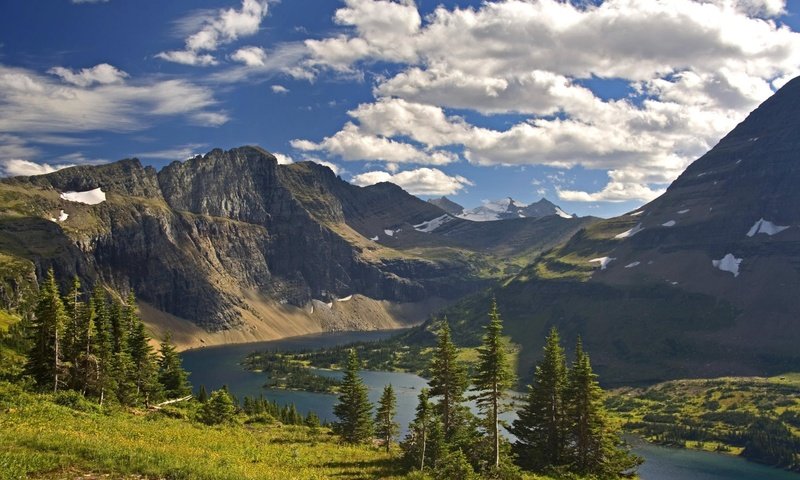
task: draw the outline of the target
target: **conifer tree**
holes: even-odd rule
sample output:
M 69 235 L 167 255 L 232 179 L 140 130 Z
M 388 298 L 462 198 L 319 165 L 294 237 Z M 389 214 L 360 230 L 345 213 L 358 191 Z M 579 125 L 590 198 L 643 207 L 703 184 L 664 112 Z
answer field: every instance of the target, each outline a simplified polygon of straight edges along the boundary
M 158 381 L 158 368 L 153 350 L 149 342 L 150 338 L 145 329 L 143 322 L 134 314 L 132 320 L 133 324 L 133 328 L 129 338 L 129 351 L 133 366 L 133 380 L 136 386 L 136 394 L 144 401 L 145 406 L 149 406 L 151 400 L 157 398 L 160 390 L 160 385 Z
M 208 400 L 208 396 L 207 391 L 205 385 L 200 385 L 199 390 L 197 397 L 198 402 L 204 403 Z M 245 397 L 244 401 L 245 403 L 245 410 L 249 414 L 254 412 L 248 411 L 248 402 L 252 403 L 252 399 L 249 397 Z
M 334 426 L 334 430 L 348 443 L 361 443 L 372 439 L 373 429 L 371 414 L 372 406 L 368 399 L 368 390 L 358 373 L 360 369 L 360 363 L 355 349 L 350 349 L 344 377 L 340 386 L 339 401 L 334 407 L 334 413 L 339 420 Z
M 387 453 L 389 452 L 391 443 L 399 431 L 399 424 L 394 420 L 397 409 L 397 400 L 392 385 L 390 384 L 385 386 L 381 397 L 379 401 L 375 420 L 377 437 L 384 441 Z
M 490 463 L 494 468 L 498 468 L 500 464 L 500 448 L 499 415 L 503 407 L 502 401 L 506 394 L 506 390 L 512 387 L 514 382 L 514 375 L 511 368 L 502 335 L 503 327 L 495 300 L 493 299 L 489 315 L 490 320 L 485 329 L 482 345 L 478 349 L 478 363 L 473 381 L 474 388 L 477 393 L 475 397 L 479 408 L 483 412 L 487 429 L 492 442 L 492 458 Z
M 213 391 L 208 401 L 201 406 L 198 412 L 198 420 L 208 425 L 215 425 L 229 422 L 233 420 L 236 412 L 235 404 L 227 391 L 223 389 Z
M 93 393 L 99 391 L 97 382 L 100 367 L 94 342 L 96 334 L 94 300 L 90 297 L 82 310 L 80 318 L 76 349 L 77 353 L 73 370 L 74 385 L 84 395 L 90 392 Z
M 428 453 L 428 442 L 433 415 L 432 408 L 429 398 L 429 389 L 423 388 L 420 392 L 416 409 L 415 417 L 409 426 L 409 431 L 401 446 L 405 462 L 412 468 L 419 468 L 420 471 L 424 471 L 426 463 L 426 457 Z
M 589 356 L 584 351 L 579 337 L 575 352 L 575 359 L 569 372 L 566 393 L 567 405 L 565 410 L 568 432 L 566 443 L 572 471 L 580 475 L 594 475 L 602 478 L 615 477 L 639 464 L 638 458 L 629 454 L 622 441 L 618 430 L 613 427 L 604 405 L 604 394 L 591 367 Z
M 564 395 L 567 380 L 565 355 L 560 343 L 560 337 L 557 330 L 553 326 L 546 340 L 543 357 L 535 369 L 533 382 L 530 386 L 525 405 L 518 413 L 518 419 L 513 422 L 511 432 L 517 439 L 513 447 L 521 466 L 527 469 L 540 471 L 549 466 L 562 465 L 565 461 L 564 454 L 566 438 L 565 426 Z
M 441 417 L 446 437 L 451 440 L 457 427 L 456 423 L 459 418 L 458 411 L 468 384 L 465 367 L 457 361 L 458 351 L 451 338 L 450 328 L 446 317 L 445 317 L 437 334 L 437 343 L 430 366 L 431 377 L 430 384 L 430 396 L 435 397 L 441 397 L 435 408 Z
M 66 318 L 66 323 L 64 332 L 63 345 L 64 359 L 68 364 L 71 369 L 78 363 L 78 357 L 82 350 L 83 346 L 80 339 L 83 326 L 82 324 L 85 319 L 84 311 L 85 307 L 81 299 L 81 285 L 77 276 L 74 276 L 70 290 L 64 298 L 64 303 Z
M 95 312 L 94 320 L 95 330 L 93 345 L 94 354 L 96 358 L 97 368 L 96 386 L 101 405 L 102 404 L 106 394 L 114 389 L 114 378 L 112 370 L 112 361 L 113 351 L 111 335 L 111 324 L 106 294 L 99 282 L 95 284 L 92 296 L 92 301 Z
M 34 318 L 32 325 L 32 347 L 29 353 L 26 370 L 41 387 L 50 387 L 56 392 L 63 381 L 62 374 L 62 338 L 66 315 L 64 307 L 55 278 L 54 272 L 51 267 L 40 290 Z
M 181 360 L 174 346 L 171 342 L 171 336 L 168 332 L 160 346 L 159 372 L 158 379 L 163 389 L 164 395 L 168 398 L 176 398 L 185 396 L 191 394 L 191 388 L 187 378 L 188 374 L 182 367 Z

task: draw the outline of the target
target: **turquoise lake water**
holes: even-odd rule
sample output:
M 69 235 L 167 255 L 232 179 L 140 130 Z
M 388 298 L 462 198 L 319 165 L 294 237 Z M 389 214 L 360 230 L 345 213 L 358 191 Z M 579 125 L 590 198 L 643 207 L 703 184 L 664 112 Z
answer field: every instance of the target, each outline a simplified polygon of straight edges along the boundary
M 319 348 L 356 342 L 385 339 L 397 332 L 385 331 L 370 332 L 343 332 L 319 334 L 267 342 L 211 347 L 187 351 L 182 354 L 184 367 L 191 373 L 190 380 L 196 388 L 204 384 L 208 392 L 226 385 L 237 397 L 262 395 L 280 403 L 294 403 L 302 414 L 313 410 L 325 421 L 333 421 L 332 409 L 336 401 L 335 395 L 263 388 L 266 378 L 265 374 L 245 371 L 239 363 L 251 352 L 269 350 L 298 350 Z M 645 463 L 639 470 L 640 477 L 645 480 L 800 480 L 800 475 L 749 462 L 743 459 L 727 455 L 663 447 L 649 444 L 633 439 L 634 452 L 645 458 Z M 417 375 L 393 372 L 365 371 L 361 375 L 369 389 L 370 400 L 376 403 L 386 383 L 392 384 L 398 398 L 398 411 L 397 420 L 404 430 L 413 417 L 419 391 L 427 382 Z M 319 370 L 322 375 L 340 376 L 339 372 Z M 513 414 L 507 414 L 505 420 L 513 419 Z

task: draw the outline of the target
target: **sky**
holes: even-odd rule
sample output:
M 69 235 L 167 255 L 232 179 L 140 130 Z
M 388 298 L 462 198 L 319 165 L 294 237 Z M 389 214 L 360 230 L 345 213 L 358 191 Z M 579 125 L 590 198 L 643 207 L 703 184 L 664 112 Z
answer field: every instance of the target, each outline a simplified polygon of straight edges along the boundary
M 0 175 L 31 175 L 79 164 L 95 164 L 134 157 L 156 168 L 216 149 L 256 144 L 274 153 L 281 163 L 310 160 L 326 164 L 344 179 L 362 186 L 388 180 L 423 198 L 445 196 L 467 207 L 510 196 L 523 203 L 544 197 L 579 215 L 613 216 L 631 210 L 659 195 L 690 163 L 712 147 L 745 116 L 800 71 L 800 0 L 281 0 L 51 0 L 45 1 L 0 0 Z

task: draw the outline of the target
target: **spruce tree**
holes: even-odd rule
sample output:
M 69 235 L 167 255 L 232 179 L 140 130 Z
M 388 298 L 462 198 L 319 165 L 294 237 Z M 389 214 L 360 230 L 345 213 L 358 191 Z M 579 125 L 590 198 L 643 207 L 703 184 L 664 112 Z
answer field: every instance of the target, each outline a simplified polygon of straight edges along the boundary
M 94 300 L 90 297 L 82 310 L 80 318 L 76 350 L 78 350 L 73 368 L 73 377 L 75 388 L 81 391 L 83 395 L 99 391 L 97 380 L 99 376 L 99 361 L 94 343 L 96 333 Z
M 344 377 L 340 386 L 339 401 L 334 407 L 334 413 L 339 420 L 334 426 L 334 430 L 348 443 L 362 443 L 368 441 L 372 438 L 373 430 L 371 415 L 372 406 L 368 399 L 368 391 L 358 373 L 360 369 L 360 363 L 355 349 L 350 349 Z
M 113 354 L 111 326 L 106 294 L 99 282 L 95 284 L 92 296 L 92 301 L 95 312 L 94 318 L 95 334 L 93 341 L 93 352 L 96 358 L 97 370 L 96 368 L 97 375 L 95 383 L 100 402 L 102 404 L 107 393 L 115 389 L 115 384 L 112 369 L 112 358 Z
M 547 467 L 562 465 L 565 461 L 565 444 L 566 440 L 565 423 L 564 396 L 567 379 L 565 354 L 561 346 L 558 331 L 553 326 L 546 340 L 543 357 L 535 369 L 533 382 L 530 386 L 525 405 L 518 413 L 518 418 L 513 423 L 511 432 L 518 439 L 514 444 L 513 449 L 517 456 L 519 464 L 525 469 L 541 471 Z
M 437 343 L 430 366 L 430 397 L 441 397 L 435 408 L 441 417 L 446 437 L 451 440 L 456 429 L 459 417 L 458 411 L 468 384 L 467 376 L 465 367 L 457 361 L 458 353 L 457 349 L 452 341 L 450 328 L 446 317 L 445 317 L 437 334 Z
M 391 443 L 399 431 L 399 424 L 395 421 L 395 417 L 397 410 L 397 400 L 392 385 L 390 384 L 385 386 L 381 397 L 379 401 L 375 420 L 377 437 L 384 441 L 387 453 L 389 452 Z
M 207 391 L 205 385 L 200 385 L 199 391 L 197 397 L 198 402 L 204 403 L 208 400 L 208 396 Z M 245 397 L 244 401 L 245 403 L 245 410 L 249 414 L 254 412 L 248 411 L 248 402 L 252 402 L 252 398 L 251 400 L 250 397 Z
M 149 406 L 151 400 L 157 398 L 160 392 L 160 385 L 158 381 L 158 368 L 153 350 L 150 344 L 150 338 L 142 321 L 134 314 L 132 319 L 133 325 L 132 331 L 130 335 L 128 348 L 134 369 L 133 372 L 133 380 L 136 386 L 136 394 L 144 401 L 145 406 Z
M 168 332 L 160 346 L 159 356 L 160 354 L 158 379 L 163 389 L 164 395 L 168 398 L 176 398 L 183 397 L 191 393 L 191 388 L 187 379 L 188 375 L 182 366 L 180 357 L 171 341 L 171 336 Z
M 639 459 L 629 453 L 620 436 L 620 432 L 614 427 L 604 406 L 604 394 L 591 367 L 589 356 L 584 351 L 579 338 L 576 346 L 575 359 L 569 372 L 566 392 L 567 406 L 565 410 L 568 432 L 566 442 L 571 470 L 580 475 L 592 475 L 602 478 L 615 478 L 639 464 Z
M 493 299 L 489 315 L 490 320 L 485 329 L 482 345 L 478 349 L 478 362 L 473 380 L 474 389 L 477 393 L 475 397 L 479 408 L 484 416 L 487 429 L 492 442 L 492 458 L 489 464 L 498 469 L 500 462 L 500 432 L 499 415 L 503 407 L 502 401 L 506 394 L 506 390 L 513 386 L 514 378 L 502 334 L 503 327 L 495 300 Z
M 56 392 L 63 381 L 62 370 L 62 338 L 66 315 L 64 307 L 55 278 L 52 267 L 48 272 L 46 279 L 40 288 L 34 319 L 31 326 L 32 334 L 32 346 L 28 356 L 26 370 L 42 388 L 51 388 Z
M 66 318 L 66 323 L 64 331 L 63 346 L 63 357 L 65 361 L 73 371 L 78 362 L 78 357 L 82 350 L 81 335 L 85 318 L 84 310 L 85 306 L 81 299 L 81 285 L 77 276 L 74 276 L 70 290 L 64 298 L 64 303 Z
M 426 457 L 428 454 L 428 443 L 431 425 L 433 418 L 432 406 L 429 400 L 429 389 L 423 387 L 418 397 L 418 403 L 416 408 L 415 417 L 409 426 L 409 431 L 401 445 L 405 462 L 410 468 L 419 468 L 420 471 L 424 471 L 426 463 Z
M 227 391 L 223 389 L 213 391 L 207 402 L 203 403 L 198 412 L 198 420 L 203 423 L 209 425 L 214 425 L 231 422 L 236 414 L 236 407 L 231 397 Z

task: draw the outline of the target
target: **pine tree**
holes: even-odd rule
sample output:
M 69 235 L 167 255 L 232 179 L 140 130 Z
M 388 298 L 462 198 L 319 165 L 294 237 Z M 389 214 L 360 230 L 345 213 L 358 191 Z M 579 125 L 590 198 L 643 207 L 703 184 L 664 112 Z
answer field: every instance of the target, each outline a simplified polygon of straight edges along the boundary
M 334 429 L 347 443 L 361 443 L 372 439 L 373 429 L 371 414 L 372 406 L 368 399 L 368 391 L 358 373 L 360 369 L 360 363 L 355 349 L 350 349 L 344 377 L 340 386 L 339 401 L 334 407 L 334 413 L 340 421 L 334 425 Z
M 204 403 L 208 400 L 208 396 L 205 385 L 200 385 L 199 391 L 197 397 L 198 402 Z M 248 410 L 248 402 L 252 402 L 251 398 L 246 396 L 244 400 L 245 402 L 245 411 L 249 414 L 254 413 L 249 411 Z
M 399 431 L 399 425 L 394 419 L 397 409 L 397 400 L 392 385 L 390 384 L 385 386 L 383 393 L 379 401 L 375 420 L 377 436 L 384 441 L 387 453 L 389 452 L 391 443 Z
M 577 340 L 575 359 L 569 372 L 566 392 L 567 406 L 565 410 L 568 433 L 566 441 L 567 449 L 572 471 L 580 475 L 593 475 L 603 478 L 609 477 L 614 478 L 638 465 L 638 458 L 629 454 L 622 441 L 618 430 L 614 429 L 604 405 L 604 394 L 591 367 L 589 356 L 584 352 L 581 340 Z
M 64 298 L 64 303 L 66 318 L 66 323 L 64 333 L 63 344 L 64 360 L 68 364 L 70 369 L 74 369 L 78 362 L 78 356 L 82 352 L 81 333 L 85 316 L 84 312 L 85 306 L 81 299 L 81 285 L 77 276 L 74 276 L 70 290 Z
M 479 408 L 485 417 L 486 425 L 492 441 L 492 455 L 491 464 L 494 468 L 498 468 L 500 464 L 500 448 L 499 415 L 502 408 L 502 401 L 506 394 L 506 390 L 512 387 L 514 382 L 514 375 L 511 368 L 502 335 L 503 326 L 497 307 L 496 301 L 493 300 L 489 314 L 490 322 L 485 328 L 486 332 L 483 338 L 482 344 L 478 349 L 478 363 L 473 381 L 474 388 L 477 393 L 475 397 Z
M 93 352 L 96 358 L 97 368 L 97 375 L 95 383 L 100 402 L 102 404 L 107 393 L 115 389 L 115 384 L 112 369 L 112 361 L 113 351 L 111 335 L 112 330 L 108 307 L 106 294 L 99 282 L 95 284 L 92 296 L 92 301 L 95 312 L 94 320 L 95 332 L 93 343 Z
M 174 346 L 171 342 L 171 336 L 168 332 L 160 346 L 159 370 L 158 379 L 163 389 L 164 395 L 168 398 L 176 398 L 185 396 L 191 394 L 191 388 L 187 379 L 188 375 L 186 371 L 182 368 L 181 360 Z
M 430 396 L 435 397 L 442 397 L 435 407 L 441 417 L 445 432 L 445 436 L 449 439 L 453 437 L 459 417 L 458 411 L 468 384 L 465 367 L 457 361 L 458 351 L 451 339 L 451 334 L 447 318 L 445 317 L 437 334 L 437 343 L 430 366 L 431 377 L 430 384 Z
M 75 388 L 81 391 L 83 395 L 99 391 L 97 380 L 99 376 L 99 361 L 94 343 L 96 333 L 95 322 L 96 317 L 93 298 L 90 297 L 83 309 L 80 318 L 77 340 L 77 345 L 76 350 L 78 350 L 73 368 L 73 377 Z
M 150 338 L 147 334 L 143 322 L 134 314 L 131 320 L 133 324 L 132 331 L 129 337 L 129 344 L 128 346 L 133 366 L 133 380 L 135 384 L 137 396 L 143 399 L 145 406 L 149 406 L 151 400 L 157 398 L 160 391 L 160 385 L 158 381 L 158 369 L 153 350 L 150 344 Z
M 66 314 L 52 267 L 48 272 L 47 277 L 40 289 L 34 320 L 31 326 L 32 334 L 32 347 L 29 353 L 26 370 L 40 386 L 52 388 L 56 392 L 63 381 L 62 373 L 62 338 L 64 325 L 66 321 Z
M 566 438 L 565 427 L 564 396 L 567 380 L 565 355 L 560 343 L 560 336 L 554 326 L 547 337 L 542 360 L 536 365 L 533 382 L 529 387 L 525 406 L 518 413 L 518 419 L 513 422 L 511 433 L 518 438 L 513 447 L 522 468 L 540 471 L 549 466 L 562 465 L 565 461 L 564 454 Z
M 429 400 L 429 389 L 423 388 L 419 393 L 415 417 L 409 426 L 409 432 L 401 444 L 404 459 L 407 465 L 412 468 L 419 468 L 420 471 L 424 471 L 426 463 L 426 457 L 428 453 L 428 442 L 431 424 L 433 420 L 433 416 L 432 407 Z

